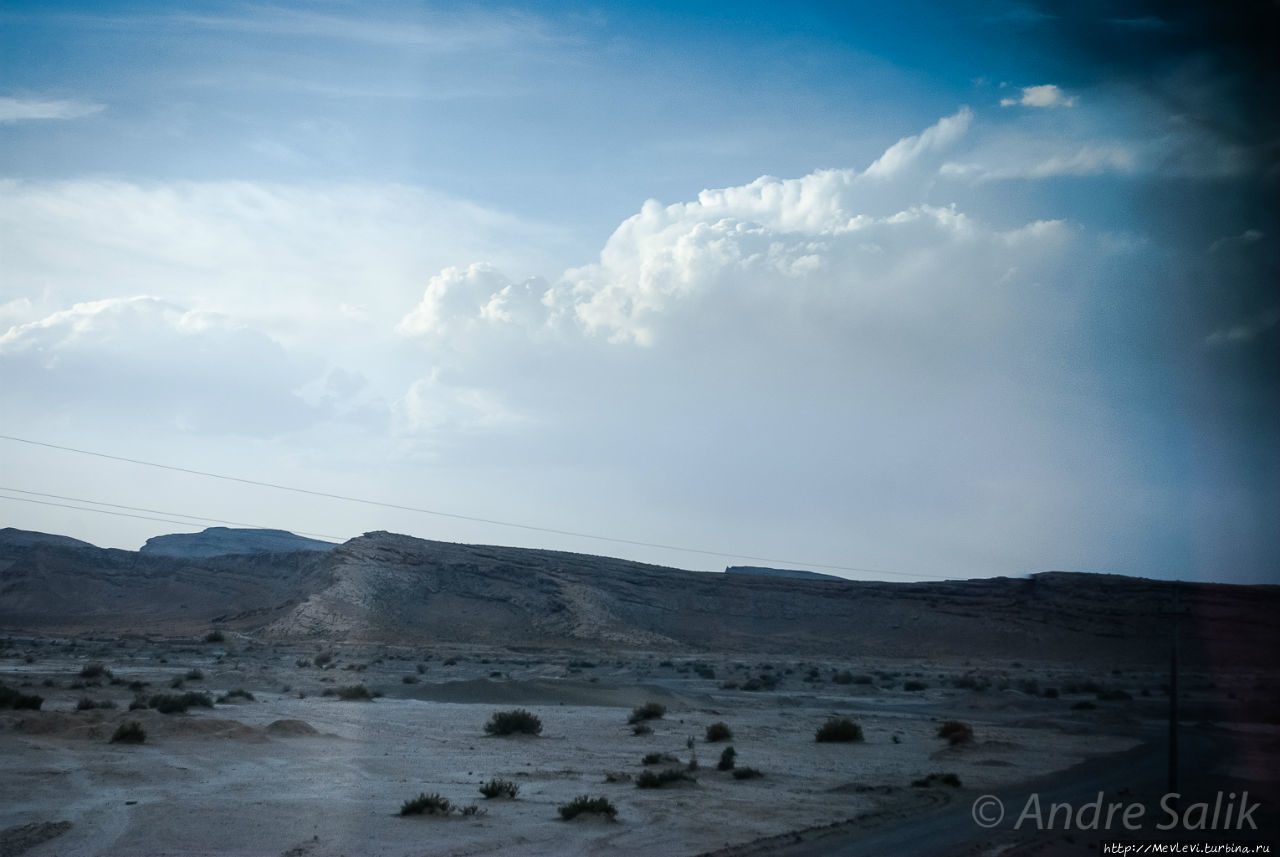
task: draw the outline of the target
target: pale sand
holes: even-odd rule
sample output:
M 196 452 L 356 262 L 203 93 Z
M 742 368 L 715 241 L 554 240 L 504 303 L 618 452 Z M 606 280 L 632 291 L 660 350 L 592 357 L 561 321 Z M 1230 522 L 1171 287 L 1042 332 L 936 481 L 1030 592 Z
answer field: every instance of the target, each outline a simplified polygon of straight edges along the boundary
M 759 658 L 714 658 L 716 680 L 657 666 L 655 657 L 611 655 L 576 673 L 566 671 L 572 656 L 489 654 L 485 665 L 474 652 L 450 668 L 433 659 L 419 683 L 403 684 L 402 676 L 415 675 L 415 656 L 372 663 L 364 672 L 295 667 L 302 650 L 259 648 L 217 660 L 200 646 L 172 653 L 137 647 L 99 652 L 120 679 L 150 681 L 148 692 L 169 692 L 168 679 L 196 665 L 207 675 L 186 688 L 220 693 L 241 686 L 258 700 L 173 715 L 123 710 L 132 693 L 119 686 L 70 690 L 86 653 L 42 653 L 32 666 L 6 660 L 0 682 L 47 696 L 44 712 L 0 712 L 0 830 L 0 855 L 32 855 L 589 855 L 644 854 L 689 855 L 882 810 L 902 815 L 1065 768 L 1087 757 L 1133 747 L 1142 722 L 1159 720 L 1156 698 L 1072 712 L 1070 699 L 1043 699 L 1012 690 L 960 691 L 938 677 L 966 671 L 916 662 L 854 666 L 923 673 L 924 693 L 855 685 L 803 684 L 800 664 L 775 693 L 721 690 L 723 679 L 758 673 Z M 695 784 L 649 791 L 628 782 L 605 782 L 609 772 L 637 776 L 646 752 L 669 752 L 687 764 L 692 735 L 700 766 Z M 400 804 L 421 792 L 439 792 L 457 805 L 477 804 L 484 812 L 476 817 L 398 817 Z M 524 706 L 543 719 L 539 737 L 486 737 L 482 726 L 494 711 Z M 559 820 L 557 806 L 582 794 L 607 797 L 618 807 L 618 820 Z M 866 741 L 849 745 L 815 743 L 814 731 L 832 713 L 861 723 Z M 669 708 L 650 736 L 634 736 L 626 722 L 632 706 L 651 698 Z M 345 702 L 317 695 L 322 688 L 360 682 L 389 694 L 373 702 Z M 739 781 L 715 769 L 721 749 L 732 743 L 739 764 L 764 771 L 763 779 Z M 974 744 L 953 749 L 935 735 L 942 719 L 972 723 Z M 135 719 L 145 725 L 149 740 L 139 747 L 106 742 L 117 724 Z M 476 789 L 492 776 L 519 783 L 518 800 L 484 800 Z M 964 789 L 910 787 L 912 780 L 940 771 L 959 775 Z M 78 697 L 113 698 L 122 706 L 114 711 L 72 711 Z M 731 742 L 706 744 L 705 727 L 724 720 L 735 733 Z M 278 720 L 304 721 L 319 733 L 294 724 L 267 728 Z M 1133 687 L 1159 678 L 1132 676 L 1122 680 Z M 1050 671 L 1027 668 L 1023 674 L 1053 679 Z M 370 659 L 339 654 L 339 665 Z M 47 676 L 56 676 L 57 689 L 40 687 Z M 734 660 L 752 664 L 750 671 L 732 669 Z M 70 829 L 30 827 L 64 822 Z

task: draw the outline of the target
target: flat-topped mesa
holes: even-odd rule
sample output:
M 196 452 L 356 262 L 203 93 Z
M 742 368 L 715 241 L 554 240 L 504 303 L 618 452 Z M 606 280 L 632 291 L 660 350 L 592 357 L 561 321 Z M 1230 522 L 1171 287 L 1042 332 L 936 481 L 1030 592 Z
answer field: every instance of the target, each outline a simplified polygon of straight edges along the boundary
M 329 551 L 337 546 L 332 543 L 300 536 L 283 530 L 242 528 L 210 527 L 199 533 L 167 534 L 148 539 L 139 552 L 145 554 L 184 558 L 200 558 L 244 554 L 288 553 L 302 551 Z

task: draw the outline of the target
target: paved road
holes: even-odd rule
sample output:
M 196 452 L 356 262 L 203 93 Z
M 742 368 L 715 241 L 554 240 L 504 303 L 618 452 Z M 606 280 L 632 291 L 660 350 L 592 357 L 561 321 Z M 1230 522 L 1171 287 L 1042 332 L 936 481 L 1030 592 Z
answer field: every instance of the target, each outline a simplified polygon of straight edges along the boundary
M 1004 806 L 1004 820 L 991 830 L 980 827 L 972 818 L 973 802 L 980 795 L 967 790 L 954 793 L 954 799 L 941 808 L 869 829 L 844 828 L 794 844 L 773 843 L 767 850 L 778 857 L 896 857 L 900 855 L 966 855 L 1081 854 L 1100 855 L 1099 840 L 1127 838 L 1166 839 L 1173 835 L 1153 828 L 1167 819 L 1159 804 L 1167 784 L 1167 745 L 1157 738 L 1122 753 L 1090 760 L 1070 769 L 994 793 Z M 1264 801 L 1262 809 L 1254 813 L 1259 828 L 1235 836 L 1252 840 L 1280 842 L 1280 818 L 1277 814 L 1278 797 L 1275 783 L 1247 782 L 1209 773 L 1226 752 L 1238 748 L 1233 738 L 1220 730 L 1183 727 L 1180 731 L 1180 792 L 1186 796 L 1183 805 L 1212 796 L 1218 789 L 1239 794 L 1246 788 Z M 1043 816 L 1047 820 L 1050 803 L 1067 802 L 1076 808 L 1095 800 L 1101 791 L 1105 802 L 1141 803 L 1147 809 L 1141 820 L 1145 829 L 1135 834 L 1094 831 L 1036 831 L 1030 820 L 1013 829 L 1032 792 L 1039 795 Z M 1117 813 L 1114 828 L 1122 827 Z

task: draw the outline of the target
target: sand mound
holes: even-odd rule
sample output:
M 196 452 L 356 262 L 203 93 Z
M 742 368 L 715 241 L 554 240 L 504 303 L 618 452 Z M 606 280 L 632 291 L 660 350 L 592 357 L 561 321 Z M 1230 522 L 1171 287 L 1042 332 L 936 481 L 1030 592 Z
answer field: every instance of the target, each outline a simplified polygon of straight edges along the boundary
M 271 722 L 265 729 L 267 734 L 274 737 L 286 737 L 315 736 L 320 734 L 315 728 L 305 721 L 297 719 L 282 719 Z

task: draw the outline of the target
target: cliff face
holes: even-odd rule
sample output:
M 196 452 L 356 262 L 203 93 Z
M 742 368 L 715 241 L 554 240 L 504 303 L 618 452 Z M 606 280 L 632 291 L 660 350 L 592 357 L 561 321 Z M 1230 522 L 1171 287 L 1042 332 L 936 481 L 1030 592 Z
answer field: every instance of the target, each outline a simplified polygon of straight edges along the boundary
M 216 624 L 279 638 L 317 638 L 424 643 L 443 641 L 543 647 L 635 647 L 873 657 L 992 658 L 1160 664 L 1166 659 L 1173 636 L 1173 584 L 1118 576 L 1067 573 L 938 583 L 874 583 L 698 573 L 580 554 L 432 542 L 386 533 L 370 533 L 326 553 L 259 554 L 187 559 L 55 544 L 14 544 L 0 539 L 0 627 L 6 631 L 200 633 Z M 1280 587 L 1180 584 L 1177 629 L 1183 659 L 1271 666 L 1280 636 L 1274 617 L 1280 605 Z

